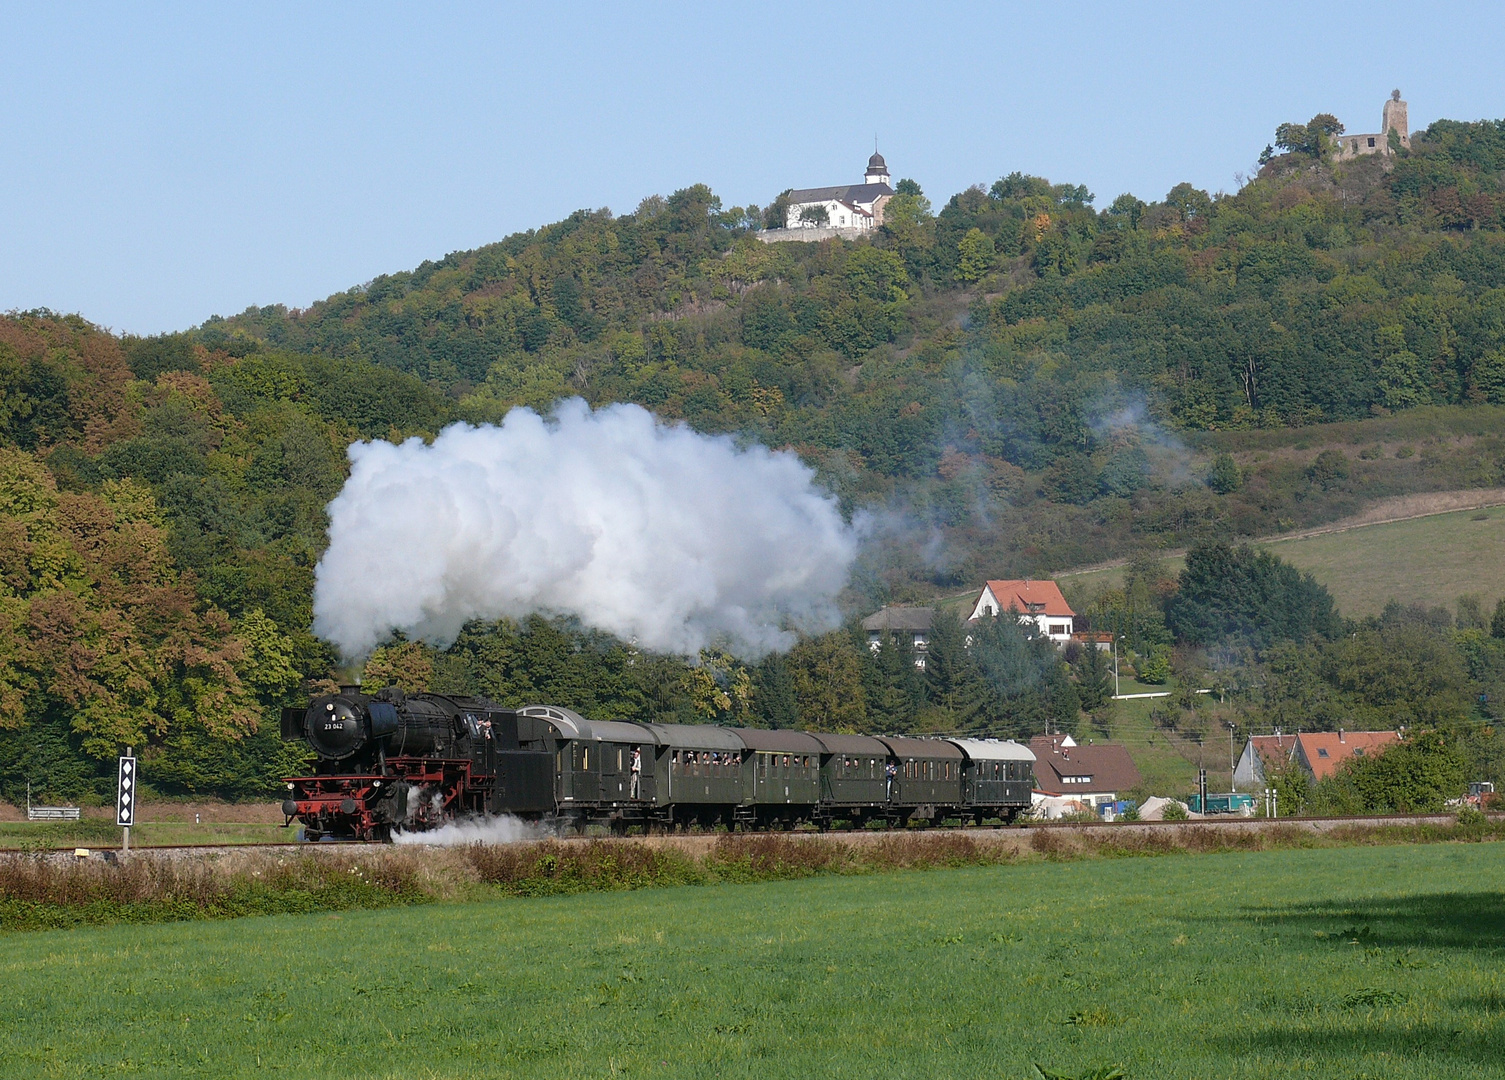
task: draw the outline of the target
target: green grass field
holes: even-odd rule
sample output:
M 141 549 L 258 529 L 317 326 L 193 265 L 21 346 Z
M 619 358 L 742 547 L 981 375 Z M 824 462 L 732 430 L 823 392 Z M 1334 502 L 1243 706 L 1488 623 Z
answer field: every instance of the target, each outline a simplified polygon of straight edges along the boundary
M 1073 1077 L 1098 1066 L 1123 1065 L 1130 1080 L 1220 1077 L 1469 1077 L 1505 1075 L 1505 843 L 1289 851 L 1093 861 L 427 906 L 380 911 L 7 935 L 0 965 L 0 1077 L 166 1076 L 523 1077 L 1034 1077 L 1032 1062 Z
M 1479 594 L 1490 606 L 1505 593 L 1505 506 L 1476 511 L 1464 511 L 1359 528 L 1297 540 L 1268 543 L 1267 549 L 1310 573 L 1330 589 L 1341 611 L 1350 617 L 1377 614 L 1391 598 L 1402 602 L 1452 606 L 1459 594 Z
M 1354 618 L 1378 613 L 1389 600 L 1451 607 L 1459 595 L 1471 593 L 1481 596 L 1489 606 L 1505 594 L 1505 506 L 1476 511 L 1468 510 L 1364 527 L 1301 539 L 1266 542 L 1262 546 L 1309 573 L 1330 590 L 1343 614 Z M 1063 587 L 1084 587 L 1089 594 L 1122 582 L 1121 567 L 1084 573 L 1056 575 Z M 1165 560 L 1171 573 L 1179 572 L 1184 561 L 1177 557 Z

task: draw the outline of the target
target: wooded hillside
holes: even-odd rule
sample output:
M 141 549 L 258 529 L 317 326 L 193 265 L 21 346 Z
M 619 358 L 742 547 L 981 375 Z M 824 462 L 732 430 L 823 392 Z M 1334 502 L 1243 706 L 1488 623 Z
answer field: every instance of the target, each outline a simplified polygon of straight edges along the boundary
M 342 484 L 351 440 L 431 435 L 450 420 L 494 421 L 518 403 L 545 409 L 562 396 L 640 403 L 665 416 L 799 450 L 849 508 L 885 511 L 849 596 L 853 612 L 998 576 L 1034 574 L 1159 546 L 1245 536 L 1332 519 L 1381 494 L 1505 483 L 1505 299 L 1505 123 L 1436 123 L 1391 165 L 1372 157 L 1333 168 L 1319 150 L 1276 157 L 1238 194 L 1213 196 L 1181 184 L 1157 202 L 1122 195 L 1101 211 L 1085 188 L 1015 174 L 953 196 L 937 214 L 912 182 L 888 206 L 885 227 L 860 242 L 762 244 L 758 207 L 725 209 L 703 185 L 646 200 L 630 215 L 596 211 L 369 283 L 300 311 L 264 307 L 163 338 L 117 338 L 76 317 L 37 312 L 0 319 L 0 794 L 16 798 L 30 776 L 61 796 L 107 786 L 106 761 L 123 741 L 145 745 L 162 790 L 257 795 L 294 762 L 266 719 L 332 671 L 336 657 L 309 632 L 312 569 L 324 547 L 324 506 Z M 373 675 L 522 700 L 547 697 L 595 713 L 905 730 L 917 726 L 1020 730 L 1047 714 L 1068 725 L 1101 690 L 1101 672 L 1066 669 L 1031 644 L 1003 633 L 973 670 L 927 676 L 836 634 L 752 669 L 717 655 L 698 668 L 539 618 L 522 625 L 477 626 L 446 654 L 396 642 L 373 658 Z

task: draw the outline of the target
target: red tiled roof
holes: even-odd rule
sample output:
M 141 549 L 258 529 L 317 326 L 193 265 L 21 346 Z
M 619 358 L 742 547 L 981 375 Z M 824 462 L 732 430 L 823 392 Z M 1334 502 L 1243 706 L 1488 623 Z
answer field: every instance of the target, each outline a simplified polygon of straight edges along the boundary
M 1056 617 L 1072 617 L 1076 614 L 1068 605 L 1058 585 L 1053 580 L 988 580 L 985 585 L 1000 605 L 1000 612 L 1005 612 L 1012 606 L 1022 614 L 1043 614 Z M 1044 604 L 1043 608 L 1032 609 L 1031 604 Z
M 1296 746 L 1296 735 L 1256 735 L 1250 736 L 1248 740 L 1267 766 L 1281 767 L 1288 761 Z
M 1379 754 L 1400 739 L 1399 733 L 1392 731 L 1370 732 L 1332 732 L 1302 733 L 1296 735 L 1299 756 L 1315 779 L 1320 780 L 1332 774 L 1345 760 L 1361 754 Z
M 1126 748 L 1116 744 L 1075 745 L 1065 749 L 1060 746 L 1062 736 L 1040 736 L 1031 739 L 1030 748 L 1036 757 L 1034 768 L 1037 789 L 1047 794 L 1068 796 L 1122 792 L 1137 785 L 1141 777 Z M 1066 782 L 1065 777 L 1088 777 L 1086 781 Z

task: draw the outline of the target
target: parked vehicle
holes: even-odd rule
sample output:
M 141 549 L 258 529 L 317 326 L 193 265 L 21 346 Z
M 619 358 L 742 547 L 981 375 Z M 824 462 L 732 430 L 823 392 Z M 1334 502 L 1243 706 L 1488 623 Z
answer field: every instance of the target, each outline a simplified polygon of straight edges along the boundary
M 1254 814 L 1255 796 L 1249 793 L 1231 792 L 1222 794 L 1208 793 L 1207 798 L 1207 808 L 1203 810 L 1201 796 L 1196 794 L 1189 797 L 1187 801 L 1187 808 L 1194 813 L 1213 815 L 1218 814 L 1237 814 L 1248 816 Z

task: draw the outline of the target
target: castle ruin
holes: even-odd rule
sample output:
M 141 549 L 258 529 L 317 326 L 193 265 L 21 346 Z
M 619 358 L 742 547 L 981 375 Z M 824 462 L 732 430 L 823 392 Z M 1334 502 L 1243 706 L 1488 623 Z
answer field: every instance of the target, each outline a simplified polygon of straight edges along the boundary
M 1407 104 L 1401 97 L 1400 89 L 1396 89 L 1384 104 L 1382 112 L 1381 132 L 1374 134 L 1344 134 L 1336 137 L 1337 148 L 1334 160 L 1340 161 L 1366 155 L 1391 156 L 1397 147 L 1410 149 Z M 1393 135 L 1395 146 L 1391 141 Z

